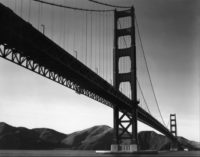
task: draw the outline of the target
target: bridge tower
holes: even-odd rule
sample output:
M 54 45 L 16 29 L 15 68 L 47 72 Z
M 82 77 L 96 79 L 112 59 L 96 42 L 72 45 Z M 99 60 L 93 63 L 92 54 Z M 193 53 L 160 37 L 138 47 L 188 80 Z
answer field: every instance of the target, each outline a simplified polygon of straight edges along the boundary
M 114 41 L 113 70 L 113 74 L 114 88 L 118 90 L 119 90 L 120 86 L 120 84 L 124 82 L 128 82 L 130 84 L 131 94 L 132 110 L 132 114 L 127 114 L 127 112 L 124 112 L 123 109 L 116 106 L 114 108 L 114 134 L 113 143 L 111 146 L 111 151 L 113 152 L 124 151 L 134 152 L 132 151 L 137 151 L 137 142 L 138 144 L 137 135 L 137 110 L 138 104 L 137 97 L 136 74 L 136 56 L 135 33 L 134 8 L 132 6 L 129 10 L 121 11 L 119 11 L 115 10 L 114 17 Z M 130 68 L 129 66 L 130 71 L 125 73 L 120 73 L 119 70 L 119 60 L 123 57 L 129 57 L 131 62 Z M 130 42 L 130 47 L 122 48 L 119 47 L 119 38 L 121 37 L 125 37 L 128 36 L 131 41 Z M 119 28 L 120 24 L 119 22 L 120 18 L 129 18 L 131 22 L 130 23 L 130 27 L 126 28 Z
M 170 131 L 176 138 L 177 136 L 177 125 L 176 118 L 176 114 L 170 114 Z M 172 141 L 170 150 L 172 151 L 176 151 L 180 148 L 178 148 L 178 144 L 176 140 L 175 142 L 173 141 Z
M 176 114 L 170 114 L 170 131 L 176 138 L 177 136 L 177 127 L 176 118 Z

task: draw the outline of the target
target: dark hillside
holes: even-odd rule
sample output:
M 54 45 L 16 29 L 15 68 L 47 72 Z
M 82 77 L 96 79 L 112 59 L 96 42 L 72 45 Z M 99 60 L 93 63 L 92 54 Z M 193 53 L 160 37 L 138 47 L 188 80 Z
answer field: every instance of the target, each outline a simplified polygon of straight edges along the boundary
M 0 149 L 58 149 L 62 148 L 63 149 L 86 150 L 109 150 L 112 143 L 113 129 L 108 126 L 103 125 L 99 126 L 95 126 L 81 131 L 78 131 L 68 135 L 61 133 L 51 129 L 45 128 L 28 129 L 23 127 L 14 127 L 9 125 L 5 123 L 0 123 Z M 156 133 L 152 131 L 143 131 L 138 134 L 139 146 L 140 150 L 170 150 L 170 141 L 164 136 Z M 182 137 L 177 138 L 182 144 L 186 148 L 190 150 L 200 150 L 200 143 L 188 140 Z

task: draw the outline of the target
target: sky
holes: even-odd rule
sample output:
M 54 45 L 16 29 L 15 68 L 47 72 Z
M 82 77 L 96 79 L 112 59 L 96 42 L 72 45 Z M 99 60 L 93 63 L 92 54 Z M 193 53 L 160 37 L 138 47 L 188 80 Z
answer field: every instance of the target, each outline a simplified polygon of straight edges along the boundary
M 196 0 L 111 0 L 103 1 L 111 4 L 128 6 L 134 4 L 136 15 L 145 52 L 154 88 L 164 120 L 168 125 L 169 119 L 169 114 L 176 113 L 177 121 L 178 135 L 183 136 L 191 140 L 200 141 L 200 100 L 199 96 L 200 90 L 200 75 L 199 71 L 200 67 L 199 61 L 200 55 L 200 31 L 197 29 L 200 24 L 200 2 Z M 24 126 L 29 128 L 42 127 L 48 127 L 62 132 L 67 133 L 91 127 L 95 125 L 106 125 L 113 126 L 113 113 L 112 109 L 75 92 L 16 65 L 1 58 L 0 59 L 0 121 L 16 126 Z M 62 10 L 43 5 L 42 6 L 35 2 L 31 1 L 18 0 L 14 1 L 10 0 L 0 0 L 6 5 L 13 9 L 17 14 L 22 16 L 25 20 L 30 22 L 41 31 L 41 24 L 45 24 L 45 35 L 52 39 L 74 56 L 77 50 L 77 57 L 80 61 L 89 66 L 103 78 L 112 83 L 112 64 L 112 44 L 112 13 L 102 14 L 86 13 L 75 13 L 74 11 Z M 155 103 L 149 90 L 149 84 L 146 73 L 144 75 L 144 65 L 138 73 L 144 93 L 149 103 L 149 107 L 156 117 L 158 116 L 155 107 Z M 64 0 L 55 1 L 51 0 L 50 2 L 56 2 L 61 4 L 85 8 L 104 9 L 111 9 L 108 7 L 100 6 L 84 0 Z M 153 130 L 143 124 L 139 123 L 139 130 Z M 138 69 L 144 61 L 138 56 Z M 141 47 L 137 42 L 137 51 L 141 54 Z M 99 33 L 103 27 L 108 29 L 103 34 Z M 86 15 L 88 24 L 86 27 Z M 67 18 L 69 23 L 65 24 Z M 74 27 L 78 31 L 73 31 Z M 85 57 L 86 53 L 89 58 Z M 105 69 L 108 65 L 108 70 Z M 104 22 L 103 26 L 100 24 Z M 103 45 L 104 48 L 100 50 Z

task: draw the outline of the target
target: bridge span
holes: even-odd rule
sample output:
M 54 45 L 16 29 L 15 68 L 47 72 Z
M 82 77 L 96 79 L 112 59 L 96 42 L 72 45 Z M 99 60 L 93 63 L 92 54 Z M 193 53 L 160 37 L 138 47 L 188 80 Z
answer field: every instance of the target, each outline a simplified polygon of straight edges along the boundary
M 131 112 L 133 108 L 132 101 L 127 97 L 117 90 L 111 85 L 82 63 L 48 38 L 43 34 L 37 30 L 29 23 L 25 21 L 8 8 L 0 4 L 0 19 L 1 23 L 0 28 L 0 57 L 1 57 L 36 73 L 71 89 L 75 90 L 78 94 L 82 94 L 102 103 L 112 108 L 116 106 L 118 107 L 120 111 L 125 112 L 130 116 L 132 116 Z M 162 133 L 168 137 L 173 141 L 177 141 L 175 136 L 164 126 L 150 114 L 140 107 L 138 106 L 137 112 L 138 116 L 138 120 L 157 130 Z

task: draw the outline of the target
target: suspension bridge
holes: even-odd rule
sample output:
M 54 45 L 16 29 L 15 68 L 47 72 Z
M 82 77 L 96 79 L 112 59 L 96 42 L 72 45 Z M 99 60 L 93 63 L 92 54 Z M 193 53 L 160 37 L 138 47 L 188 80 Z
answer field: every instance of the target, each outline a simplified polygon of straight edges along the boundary
M 60 84 L 101 103 L 113 108 L 114 129 L 115 133 L 111 150 L 116 151 L 128 149 L 130 151 L 137 151 L 137 120 L 157 130 L 170 138 L 173 142 L 177 143 L 176 134 L 176 130 L 168 129 L 162 117 L 154 89 L 144 51 L 139 28 L 134 11 L 134 7 L 113 6 L 108 4 L 103 4 L 96 1 L 88 1 L 97 5 L 106 5 L 105 9 L 98 9 L 98 7 L 90 9 L 86 6 L 78 7 L 66 1 L 46 1 L 39 0 L 17 1 L 7 1 L 0 5 L 0 18 L 1 22 L 0 31 L 0 57 L 12 62 L 31 71 Z M 154 100 L 154 107 L 146 99 L 144 94 L 150 92 Z M 130 142 L 123 147 L 123 140 L 127 140 Z M 149 90 L 144 84 L 149 83 Z M 157 115 L 151 112 L 157 110 Z

